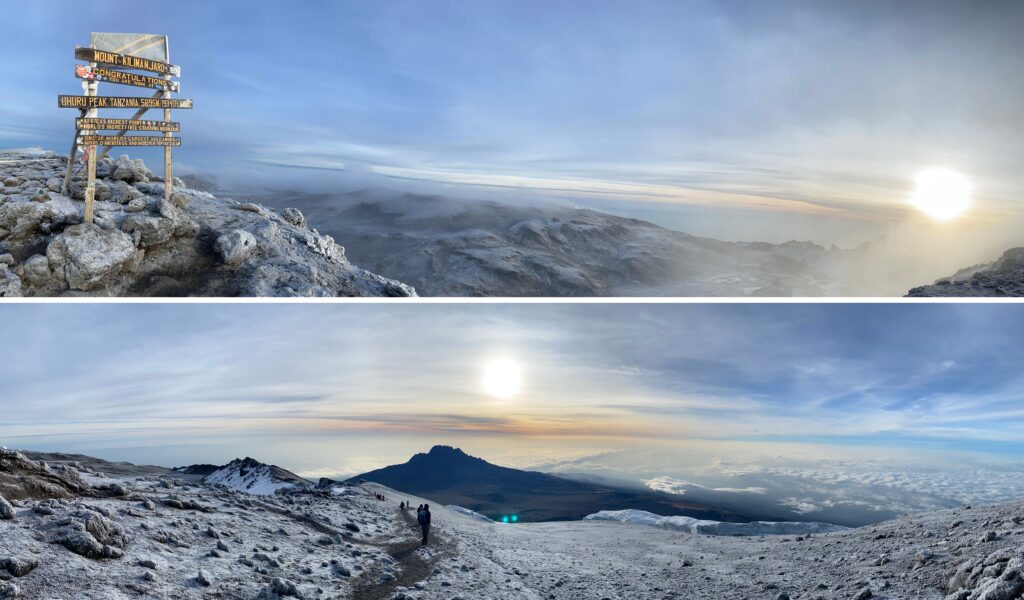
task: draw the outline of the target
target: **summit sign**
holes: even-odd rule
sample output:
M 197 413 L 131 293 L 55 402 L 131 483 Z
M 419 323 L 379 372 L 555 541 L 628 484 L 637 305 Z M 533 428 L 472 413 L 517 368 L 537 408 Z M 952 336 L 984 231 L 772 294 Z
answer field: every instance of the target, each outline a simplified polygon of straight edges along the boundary
M 76 160 L 80 149 L 87 173 L 87 184 L 85 192 L 85 221 L 93 222 L 96 163 L 114 147 L 158 146 L 164 148 L 165 168 L 165 199 L 169 200 L 173 187 L 172 164 L 172 147 L 181 146 L 181 139 L 172 134 L 180 130 L 180 124 L 171 120 L 171 110 L 192 108 L 192 99 L 171 98 L 171 94 L 180 91 L 180 83 L 172 78 L 180 77 L 181 67 L 170 63 L 167 37 L 162 35 L 123 33 L 94 33 L 90 35 L 90 46 L 75 48 L 75 59 L 89 64 L 75 64 L 75 76 L 82 80 L 83 95 L 58 95 L 58 107 L 78 109 L 79 115 L 75 122 L 75 136 L 72 144 L 63 186 L 64 193 L 68 193 Z M 156 90 L 152 96 L 99 96 L 98 91 L 99 82 Z M 98 109 L 136 109 L 131 118 L 100 118 Z M 163 121 L 139 120 L 150 109 L 163 110 Z M 124 135 L 128 132 L 153 132 L 162 135 Z M 112 130 L 118 133 L 105 136 L 99 132 Z

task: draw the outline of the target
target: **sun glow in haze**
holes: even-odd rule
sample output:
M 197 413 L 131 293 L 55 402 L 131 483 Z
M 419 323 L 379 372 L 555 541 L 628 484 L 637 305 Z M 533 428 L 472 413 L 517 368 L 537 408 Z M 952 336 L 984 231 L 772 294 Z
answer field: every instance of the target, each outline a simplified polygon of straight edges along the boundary
M 521 370 L 519 365 L 514 361 L 507 359 L 499 359 L 486 364 L 484 371 L 482 381 L 484 391 L 492 396 L 503 399 L 508 399 L 518 394 L 521 388 Z
M 936 220 L 944 221 L 949 220 L 960 215 L 966 211 L 970 204 L 971 187 L 967 179 L 958 173 L 944 169 L 930 169 L 921 173 L 916 180 L 916 187 L 910 202 L 916 207 Z

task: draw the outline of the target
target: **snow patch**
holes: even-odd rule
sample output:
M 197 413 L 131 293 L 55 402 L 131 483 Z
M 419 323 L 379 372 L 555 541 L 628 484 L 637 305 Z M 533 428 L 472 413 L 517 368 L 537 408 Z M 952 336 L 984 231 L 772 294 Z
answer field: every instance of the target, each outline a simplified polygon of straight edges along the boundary
M 760 521 L 745 523 L 732 523 L 698 519 L 682 516 L 663 516 L 645 511 L 633 509 L 612 511 L 602 511 L 586 516 L 584 520 L 601 521 L 612 521 L 664 528 L 697 534 L 725 536 L 784 535 L 800 535 L 814 533 L 827 533 L 843 531 L 848 528 L 837 525 L 819 522 L 776 522 Z
M 486 522 L 493 522 L 493 520 L 475 511 L 456 505 L 447 505 L 446 508 L 454 512 L 468 516 Z

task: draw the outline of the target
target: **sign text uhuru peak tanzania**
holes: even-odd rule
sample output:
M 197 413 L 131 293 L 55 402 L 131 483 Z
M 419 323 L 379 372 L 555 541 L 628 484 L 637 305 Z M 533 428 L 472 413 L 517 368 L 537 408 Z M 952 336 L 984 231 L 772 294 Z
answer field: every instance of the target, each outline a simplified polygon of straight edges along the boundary
M 143 97 L 80 96 L 61 95 L 58 98 L 58 106 L 62 108 L 78 108 L 82 109 L 99 108 L 139 108 L 192 109 L 192 99 L 149 98 Z
M 115 66 L 153 72 L 163 75 L 180 76 L 180 70 L 178 66 L 149 59 L 91 48 L 78 47 L 75 51 L 75 59 Z

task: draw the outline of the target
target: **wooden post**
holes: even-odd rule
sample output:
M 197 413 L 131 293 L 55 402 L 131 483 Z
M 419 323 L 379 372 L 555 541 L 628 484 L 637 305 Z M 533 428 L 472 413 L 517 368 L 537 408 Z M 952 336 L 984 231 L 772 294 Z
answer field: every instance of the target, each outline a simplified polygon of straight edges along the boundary
M 74 163 L 77 156 L 79 132 L 76 127 L 68 157 L 66 172 L 61 190 L 61 194 L 68 195 L 71 181 Z M 87 114 L 87 110 L 79 110 L 80 117 L 85 117 Z M 87 88 L 88 82 L 83 82 L 83 88 L 87 93 Z
M 164 153 L 165 173 L 164 177 L 165 185 L 165 201 L 169 203 L 172 194 L 173 188 L 172 159 L 172 150 L 169 145 L 164 147 Z M 168 122 L 172 120 L 171 109 L 165 107 L 164 112 L 164 121 Z M 169 50 L 169 42 L 165 36 L 165 61 L 170 63 Z M 168 89 L 163 92 L 163 98 L 171 98 L 171 91 Z M 165 132 L 164 137 L 168 138 L 173 137 L 172 132 Z M 171 79 L 171 74 L 166 74 L 163 78 L 169 82 Z
M 165 201 L 169 202 L 170 200 L 173 188 L 172 161 L 172 150 L 170 145 L 164 147 L 165 179 Z M 164 109 L 164 121 L 171 121 L 171 109 Z M 173 137 L 172 132 L 165 132 L 163 136 L 168 138 Z M 165 91 L 164 97 L 169 98 L 171 93 L 170 91 Z
M 94 219 L 94 201 L 95 187 L 96 165 L 97 161 L 96 156 L 96 146 L 88 146 L 86 151 L 88 152 L 88 174 L 87 172 L 88 181 L 86 190 L 85 209 L 85 223 L 93 223 Z
M 94 207 L 95 181 L 97 157 L 96 154 L 97 146 L 87 146 L 86 151 L 88 155 L 87 178 L 87 185 L 85 195 L 85 212 L 84 219 L 86 223 L 93 223 L 94 219 Z M 98 83 L 94 81 L 89 83 L 87 96 L 96 96 L 98 89 Z M 94 117 L 98 116 L 98 109 L 90 109 L 87 113 L 87 117 Z M 96 63 L 91 63 L 94 67 Z M 95 133 L 91 131 L 87 133 Z

